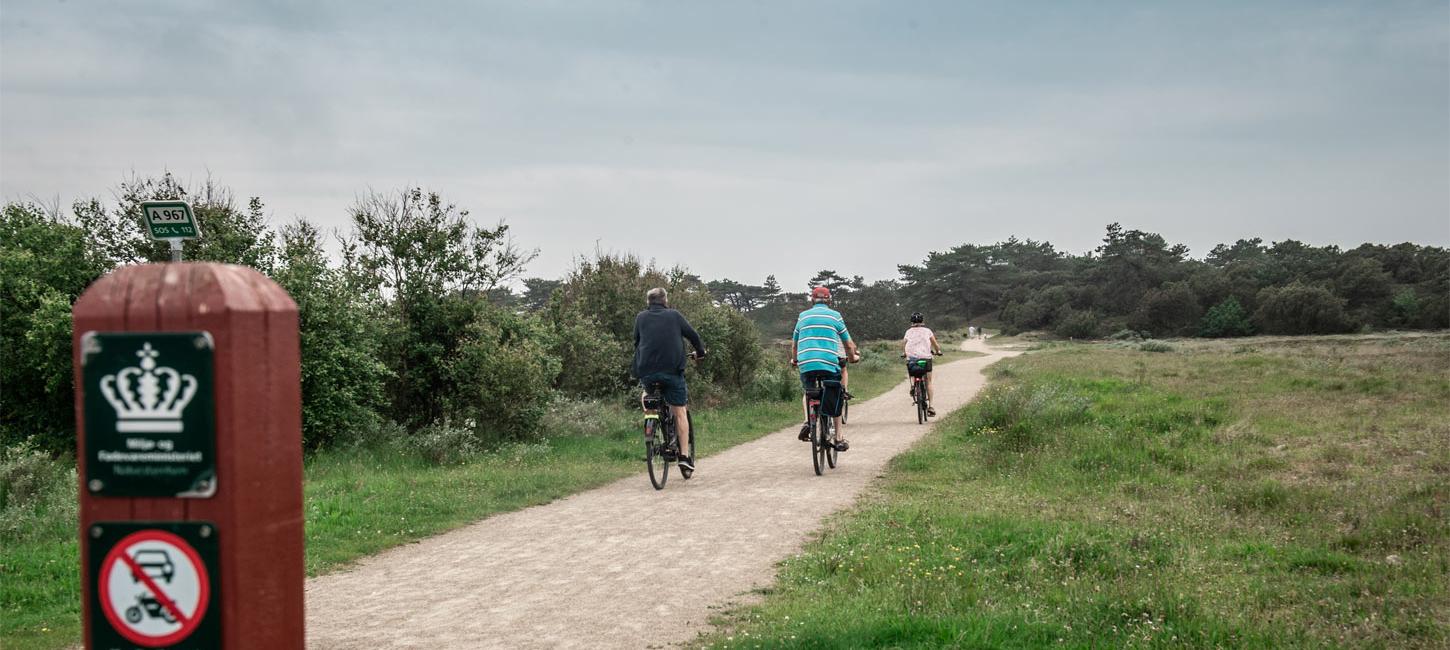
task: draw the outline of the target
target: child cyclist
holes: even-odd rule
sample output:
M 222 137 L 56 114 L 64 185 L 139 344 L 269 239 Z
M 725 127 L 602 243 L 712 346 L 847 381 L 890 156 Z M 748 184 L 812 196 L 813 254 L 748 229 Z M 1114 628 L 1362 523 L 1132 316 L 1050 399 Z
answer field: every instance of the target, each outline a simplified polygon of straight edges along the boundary
M 932 355 L 942 355 L 942 350 L 932 331 L 924 325 L 924 316 L 919 312 L 913 312 L 910 317 L 911 324 L 903 339 L 905 354 L 909 368 L 914 365 L 925 365 L 925 380 L 927 389 L 928 415 L 933 417 L 937 414 L 930 405 L 933 401 L 932 382 Z

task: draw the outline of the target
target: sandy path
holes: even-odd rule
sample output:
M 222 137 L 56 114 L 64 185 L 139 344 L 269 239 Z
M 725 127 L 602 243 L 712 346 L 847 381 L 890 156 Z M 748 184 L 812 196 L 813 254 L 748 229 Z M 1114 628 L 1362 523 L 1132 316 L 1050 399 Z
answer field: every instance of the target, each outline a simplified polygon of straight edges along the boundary
M 638 648 L 686 642 L 707 626 L 712 610 L 774 580 L 776 562 L 799 550 L 824 517 L 849 505 L 891 458 L 923 436 L 929 427 L 918 426 L 905 383 L 880 397 L 853 405 L 846 433 L 853 444 L 837 468 L 818 478 L 812 472 L 808 445 L 796 440 L 795 426 L 703 459 L 695 479 L 683 482 L 676 471 L 662 493 L 650 488 L 642 463 L 640 474 L 553 503 L 488 518 L 475 524 L 367 558 L 349 570 L 309 580 L 305 589 L 309 648 L 569 648 Z M 977 340 L 962 345 L 989 355 L 937 366 L 937 410 L 941 415 L 968 402 L 986 382 L 981 369 L 1012 352 L 986 348 Z

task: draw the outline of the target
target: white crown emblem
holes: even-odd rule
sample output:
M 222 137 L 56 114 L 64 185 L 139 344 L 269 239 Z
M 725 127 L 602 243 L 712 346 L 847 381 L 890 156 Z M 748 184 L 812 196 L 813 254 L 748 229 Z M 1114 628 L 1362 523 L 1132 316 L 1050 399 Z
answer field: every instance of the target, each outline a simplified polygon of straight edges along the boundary
M 197 391 L 197 379 L 189 374 L 181 374 L 169 367 L 157 367 L 156 358 L 159 354 L 148 342 L 136 354 L 141 358 L 140 367 L 128 367 L 113 375 L 105 375 L 100 382 L 101 393 L 118 413 L 117 432 L 152 433 L 178 433 L 183 431 L 182 413 Z

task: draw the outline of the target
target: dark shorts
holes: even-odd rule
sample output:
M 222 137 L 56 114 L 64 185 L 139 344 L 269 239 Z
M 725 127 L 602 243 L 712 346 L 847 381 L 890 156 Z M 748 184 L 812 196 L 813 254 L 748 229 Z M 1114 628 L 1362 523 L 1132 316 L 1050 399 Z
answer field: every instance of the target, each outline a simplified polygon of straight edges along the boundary
M 821 370 L 814 370 L 800 374 L 803 389 L 810 390 L 818 387 L 817 383 L 823 380 L 832 380 L 839 381 L 841 378 L 841 373 Z
M 667 404 L 674 406 L 683 406 L 688 404 L 688 395 L 686 382 L 683 374 L 666 372 L 648 374 L 640 379 L 640 383 L 648 391 L 652 383 L 660 384 L 661 394 Z

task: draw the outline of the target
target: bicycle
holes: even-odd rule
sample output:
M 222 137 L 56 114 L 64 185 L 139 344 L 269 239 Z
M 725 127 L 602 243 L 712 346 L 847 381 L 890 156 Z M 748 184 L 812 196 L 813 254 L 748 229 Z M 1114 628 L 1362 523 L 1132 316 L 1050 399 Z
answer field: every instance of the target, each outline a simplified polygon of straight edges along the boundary
M 821 402 L 823 390 L 820 380 L 816 380 L 812 388 L 805 391 L 809 416 L 809 431 L 813 468 L 816 475 L 822 475 L 826 468 L 834 469 L 837 465 L 839 452 L 836 447 L 838 435 L 834 417 L 821 412 Z M 842 388 L 843 412 L 849 401 Z
M 908 373 L 912 383 L 910 391 L 916 410 L 919 424 L 925 424 L 930 416 L 930 407 L 925 377 L 926 359 L 912 359 L 907 362 Z M 904 353 L 899 358 L 907 358 Z
M 642 405 L 645 411 L 644 429 L 645 459 L 651 484 L 657 490 L 663 490 L 669 475 L 669 465 L 680 457 L 678 433 L 672 410 L 664 403 L 659 382 L 647 386 Z M 687 411 L 687 421 L 690 431 L 690 453 L 685 456 L 691 466 L 695 465 L 698 446 L 698 432 L 693 422 L 692 414 Z M 694 470 L 679 465 L 678 469 L 683 479 L 687 480 L 692 477 Z M 687 356 L 692 359 L 698 358 L 692 353 Z

